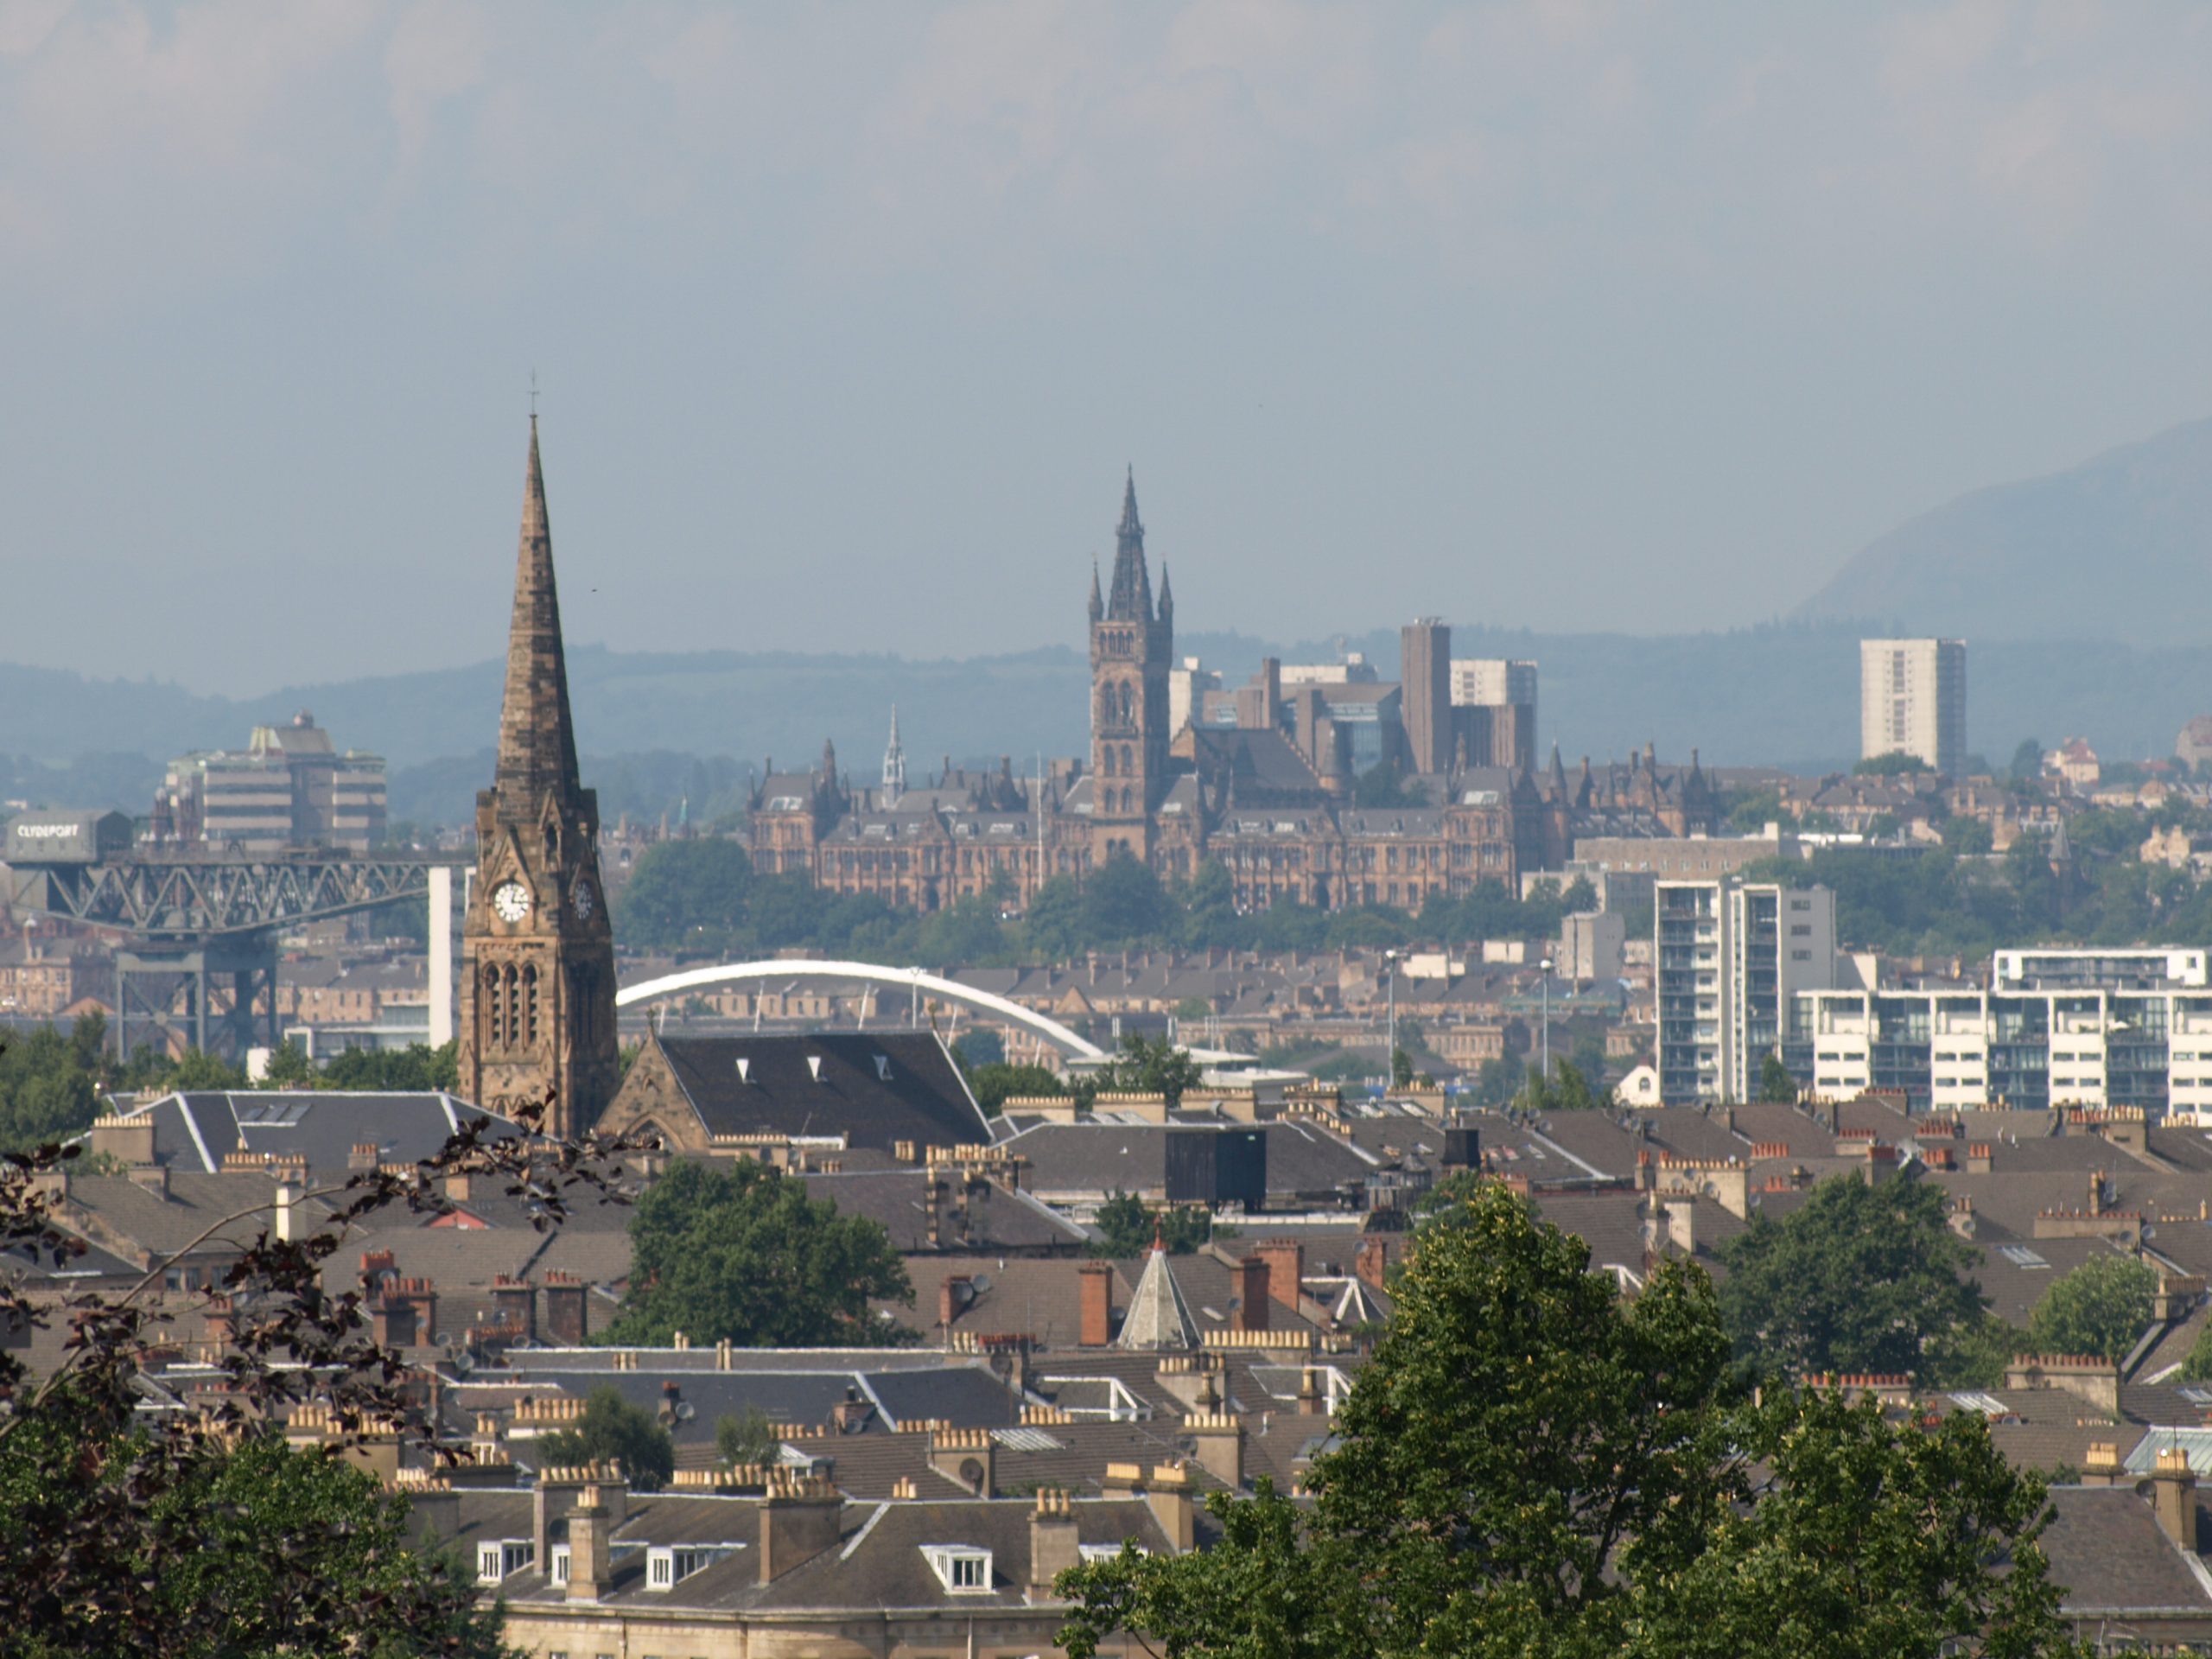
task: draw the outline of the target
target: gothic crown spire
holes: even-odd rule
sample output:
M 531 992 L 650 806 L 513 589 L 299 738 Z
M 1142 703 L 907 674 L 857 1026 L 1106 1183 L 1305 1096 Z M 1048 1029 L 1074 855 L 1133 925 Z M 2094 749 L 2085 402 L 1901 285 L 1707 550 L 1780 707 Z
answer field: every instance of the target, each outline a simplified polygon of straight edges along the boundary
M 570 803 L 579 791 L 578 772 L 537 422 L 532 415 L 494 787 L 503 810 L 514 818 L 533 816 L 549 791 Z
M 1131 468 L 1127 478 L 1122 518 L 1116 531 L 1116 553 L 1106 615 L 1112 620 L 1151 622 L 1154 616 L 1143 542 L 1143 528 L 1139 516 Z

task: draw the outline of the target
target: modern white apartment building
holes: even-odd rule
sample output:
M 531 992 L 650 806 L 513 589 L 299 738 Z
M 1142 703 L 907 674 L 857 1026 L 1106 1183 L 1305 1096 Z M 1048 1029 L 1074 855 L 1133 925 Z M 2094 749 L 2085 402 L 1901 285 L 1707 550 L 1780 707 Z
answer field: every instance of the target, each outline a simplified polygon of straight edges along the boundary
M 1965 641 L 1933 639 L 1862 639 L 1861 644 L 1861 759 L 1869 759 L 1899 752 L 1911 754 L 1948 778 L 1963 778 L 1966 758 L 1967 665 Z
M 1534 709 L 1537 702 L 1538 663 L 1524 660 L 1454 658 L 1450 661 L 1450 702 L 1455 706 L 1520 704 Z
M 1995 1101 L 2020 1109 L 2130 1107 L 2156 1117 L 2168 1110 L 2212 1111 L 2212 985 L 2202 949 L 2010 950 L 1996 952 L 1987 988 L 1812 991 L 1799 995 L 1785 1056 L 1796 1075 L 1821 1096 L 1847 1096 L 1870 1088 L 1901 1090 L 1912 1110 L 1976 1108 Z
M 1822 887 L 1799 889 L 1768 883 L 1690 880 L 1655 884 L 1655 984 L 1658 1026 L 1656 1062 L 1662 1097 L 1669 1104 L 1754 1098 L 1765 1058 L 1782 1052 L 1801 995 L 1832 988 L 1837 976 L 1834 893 Z

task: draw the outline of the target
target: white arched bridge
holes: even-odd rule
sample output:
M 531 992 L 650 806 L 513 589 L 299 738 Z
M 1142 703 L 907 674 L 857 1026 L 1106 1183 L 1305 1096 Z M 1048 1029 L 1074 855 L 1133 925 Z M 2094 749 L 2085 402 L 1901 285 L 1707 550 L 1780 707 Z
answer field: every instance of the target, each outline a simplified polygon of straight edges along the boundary
M 912 995 L 953 1003 L 1020 1027 L 1071 1059 L 1105 1060 L 1107 1052 L 1065 1026 L 1001 996 L 921 970 L 846 961 L 779 959 L 695 968 L 621 988 L 616 999 L 618 1007 L 628 1007 L 711 987 L 768 982 L 811 981 L 844 985 L 861 984 L 909 991 Z

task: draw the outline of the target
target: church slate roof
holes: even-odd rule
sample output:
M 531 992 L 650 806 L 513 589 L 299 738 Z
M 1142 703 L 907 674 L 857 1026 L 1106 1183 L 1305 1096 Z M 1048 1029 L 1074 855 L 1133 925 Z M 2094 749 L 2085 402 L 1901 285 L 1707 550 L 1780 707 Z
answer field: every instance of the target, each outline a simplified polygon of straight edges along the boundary
M 673 1076 L 709 1135 L 759 1134 L 846 1137 L 849 1146 L 888 1151 L 899 1140 L 942 1147 L 989 1142 L 991 1129 L 941 1042 L 929 1032 L 859 1032 L 780 1035 L 656 1038 Z

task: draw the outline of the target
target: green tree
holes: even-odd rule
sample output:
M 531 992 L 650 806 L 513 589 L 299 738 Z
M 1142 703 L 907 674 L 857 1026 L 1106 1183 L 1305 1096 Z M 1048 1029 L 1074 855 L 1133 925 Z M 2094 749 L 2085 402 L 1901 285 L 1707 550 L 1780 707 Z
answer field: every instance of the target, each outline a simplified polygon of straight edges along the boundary
M 1580 1069 L 1571 1061 L 1564 1058 L 1554 1061 L 1552 1077 L 1545 1078 L 1539 1065 L 1529 1065 L 1521 1102 L 1527 1109 L 1540 1112 L 1586 1110 L 1602 1109 L 1611 1104 L 1610 1094 L 1593 1088 Z
M 1758 1097 L 1761 1102 L 1773 1103 L 1794 1103 L 1798 1098 L 1798 1088 L 1796 1081 L 1777 1053 L 1770 1052 L 1763 1058 Z
M 1403 779 L 1395 763 L 1385 760 L 1357 776 L 1354 785 L 1355 804 L 1368 809 L 1421 808 L 1429 804 L 1426 791 L 1418 781 Z
M 753 880 L 748 856 L 740 842 L 721 837 L 662 841 L 649 848 L 638 860 L 620 896 L 620 926 L 625 943 L 671 950 L 690 944 L 716 945 L 736 939 L 748 929 Z
M 1164 890 L 1151 867 L 1118 849 L 1103 864 L 1092 869 L 1082 891 L 1082 913 L 1087 941 L 1099 945 L 1140 942 L 1160 933 L 1170 911 Z
M 1987 1313 L 1929 1343 L 1926 1370 L 1931 1384 L 1941 1388 L 1989 1389 L 2001 1386 L 2007 1369 L 2016 1357 L 2031 1349 L 2031 1341 L 2024 1332 L 1994 1313 Z
M 2010 779 L 2017 785 L 2032 784 L 2039 780 L 2042 773 L 2044 750 L 2039 740 L 2031 737 L 2023 740 L 2014 751 L 2008 769 Z
M 575 1428 L 547 1435 L 540 1444 L 543 1459 L 548 1465 L 571 1467 L 607 1460 L 618 1461 L 633 1484 L 645 1491 L 657 1491 L 673 1476 L 674 1450 L 671 1435 L 650 1410 L 632 1404 L 610 1383 L 592 1389 Z
M 914 1292 L 883 1227 L 863 1217 L 838 1215 L 834 1203 L 810 1199 L 804 1181 L 748 1160 L 723 1165 L 680 1160 L 639 1198 L 628 1226 L 633 1249 L 629 1300 L 601 1339 L 609 1344 L 666 1345 L 680 1330 L 696 1344 L 731 1341 L 745 1346 L 857 1346 L 900 1340 L 899 1327 L 874 1315 L 872 1300 L 912 1301 Z
M 1929 1348 L 1979 1320 L 1984 1304 L 1979 1287 L 1966 1278 L 1980 1255 L 1948 1229 L 1942 1188 L 1895 1179 L 1872 1186 L 1857 1176 L 1843 1174 L 1817 1184 L 1802 1205 L 1780 1224 L 1755 1211 L 1749 1228 L 1721 1249 L 1729 1272 L 1720 1289 L 1720 1306 L 1738 1354 L 1761 1371 L 1789 1376 L 1866 1372 L 1927 1376 Z
M 147 1507 L 147 1537 L 171 1541 L 156 1565 L 138 1538 L 118 1540 L 96 1571 L 143 1575 L 155 1594 L 157 1625 L 117 1630 L 88 1607 L 63 1599 L 10 1605 L 31 1618 L 10 1635 L 7 1650 L 36 1659 L 161 1653 L 198 1659 L 273 1659 L 286 1654 L 359 1652 L 389 1659 L 433 1653 L 487 1659 L 504 1654 L 497 1609 L 478 1605 L 473 1571 L 426 1539 L 410 1543 L 410 1503 L 356 1465 L 319 1452 L 290 1450 L 276 1433 L 257 1432 L 229 1448 L 209 1440 Z M 73 1391 L 63 1390 L 0 1448 L 0 1555 L 18 1561 L 99 1497 L 125 1463 L 124 1449 Z
M 1061 1096 L 1065 1091 L 1058 1076 L 1047 1067 L 1031 1064 L 1011 1064 L 1001 1061 L 977 1066 L 969 1075 L 969 1083 L 980 1107 L 988 1116 L 997 1116 L 1008 1098 L 1029 1096 Z
M 749 1405 L 742 1414 L 727 1414 L 718 1418 L 715 1427 L 716 1456 L 723 1465 L 734 1466 L 766 1465 L 778 1460 L 781 1439 L 766 1413 L 758 1405 Z
M 2177 1378 L 2182 1382 L 2201 1382 L 2212 1379 L 2212 1323 L 2202 1328 L 2189 1353 L 2183 1359 Z
M 1993 833 L 1989 824 L 1981 819 L 1964 817 L 1954 817 L 1944 823 L 1942 832 L 1944 847 L 1957 857 L 1985 856 L 1993 849 Z
M 2009 1468 L 1978 1415 L 1960 1413 L 1934 1430 L 1886 1424 L 1874 1403 L 1774 1389 L 1756 1405 L 1732 1392 L 1727 1337 L 1708 1281 L 1694 1265 L 1663 1264 L 1633 1302 L 1590 1267 L 1587 1246 L 1542 1222 L 1496 1182 L 1478 1182 L 1450 1222 L 1421 1232 L 1394 1287 L 1394 1314 L 1306 1477 L 1312 1507 L 1293 1505 L 1264 1480 L 1249 1500 L 1224 1492 L 1208 1500 L 1221 1534 L 1213 1548 L 1179 1556 L 1122 1555 L 1068 1570 L 1058 1585 L 1077 1604 L 1060 1638 L 1074 1659 L 1134 1632 L 1148 1651 L 1187 1659 L 1411 1659 L 1414 1655 L 1653 1659 L 1769 1654 L 1834 1659 L 1928 1659 L 1962 1644 L 2018 1659 L 2070 1650 L 2036 1537 L 2043 1488 Z
M 2152 1323 L 2158 1272 L 2147 1263 L 2116 1253 L 2093 1256 L 2052 1284 L 2031 1314 L 2029 1326 L 2030 1352 L 2097 1357 L 2116 1363 L 2126 1357 Z
M 450 1091 L 459 1087 L 457 1041 L 450 1040 L 434 1049 L 424 1044 L 412 1044 L 400 1049 L 346 1048 L 334 1055 L 321 1075 L 325 1086 L 334 1089 L 365 1091 Z
M 1912 775 L 1932 770 L 1922 758 L 1903 751 L 1894 751 L 1861 760 L 1853 768 L 1854 775 L 1886 777 Z
M 1156 1239 L 1165 1244 L 1171 1255 L 1191 1254 L 1204 1247 L 1214 1234 L 1211 1213 L 1201 1206 L 1166 1206 L 1156 1211 L 1147 1208 L 1136 1196 L 1117 1191 L 1098 1207 L 1093 1222 L 1100 1235 L 1090 1248 L 1093 1255 L 1122 1260 L 1150 1252 Z
M 1636 1586 L 1632 1637 L 1623 1651 L 1650 1659 L 1737 1659 L 1742 1655 L 1806 1656 L 1815 1659 L 1922 1659 L 1964 1651 L 2012 1656 L 2083 1655 L 2058 1611 L 2061 1596 L 2037 1539 L 2049 1513 L 2043 1480 L 2014 1469 L 1991 1442 L 1986 1421 L 1975 1413 L 1952 1412 L 1931 1429 L 1888 1423 L 1872 1395 L 1847 1405 L 1840 1393 L 1781 1390 L 1762 1408 L 1737 1414 L 1741 1452 L 1766 1471 L 1749 1504 L 1723 1517 L 1687 1569 L 1663 1583 L 1641 1579 Z
M 22 1033 L 0 1036 L 0 1151 L 22 1151 L 75 1135 L 88 1128 L 98 1112 L 96 1073 L 73 1035 L 66 1037 L 49 1023 Z
M 1406 1089 L 1412 1086 L 1414 1076 L 1414 1069 L 1411 1055 L 1404 1046 L 1401 1046 L 1394 1049 L 1391 1057 L 1391 1087 L 1397 1089 Z
M 311 1090 L 322 1086 L 323 1077 L 300 1043 L 288 1039 L 271 1051 L 263 1076 L 257 1087 L 270 1090 Z
M 1202 1071 L 1187 1051 L 1165 1037 L 1152 1040 L 1135 1033 L 1125 1036 L 1119 1056 L 1097 1073 L 1098 1090 L 1162 1095 L 1172 1111 L 1179 1103 L 1184 1091 L 1201 1082 Z
M 175 1061 L 159 1086 L 180 1091 L 239 1091 L 247 1088 L 247 1082 L 242 1067 L 217 1055 L 188 1047 Z

